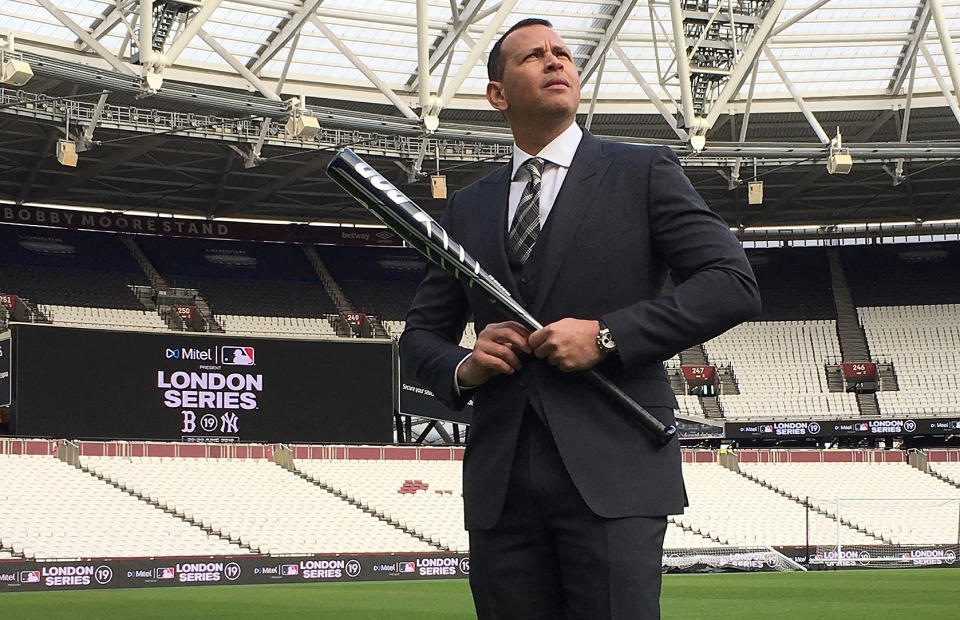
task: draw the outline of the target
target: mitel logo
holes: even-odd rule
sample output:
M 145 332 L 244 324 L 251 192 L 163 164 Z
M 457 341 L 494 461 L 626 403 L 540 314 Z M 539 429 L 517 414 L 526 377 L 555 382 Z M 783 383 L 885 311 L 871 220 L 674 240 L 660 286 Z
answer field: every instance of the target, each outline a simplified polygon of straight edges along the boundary
M 237 365 L 250 366 L 255 365 L 255 351 L 254 347 L 225 346 L 221 348 L 221 363 L 224 365 Z
M 165 358 L 170 359 L 204 361 L 210 362 L 214 361 L 213 348 L 204 349 L 190 348 L 183 347 L 181 348 L 166 348 L 165 353 Z
M 17 577 L 16 573 L 0 573 L 0 582 L 17 582 Z

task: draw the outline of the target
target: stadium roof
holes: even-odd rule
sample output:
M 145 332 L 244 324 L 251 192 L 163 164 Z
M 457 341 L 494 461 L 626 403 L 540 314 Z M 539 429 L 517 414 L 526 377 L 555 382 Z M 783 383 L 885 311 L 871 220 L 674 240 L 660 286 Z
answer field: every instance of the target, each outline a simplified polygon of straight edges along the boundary
M 958 216 L 960 196 L 948 180 L 960 177 L 960 112 L 954 92 L 960 85 L 955 49 L 960 46 L 960 0 L 552 0 L 158 0 L 145 7 L 152 26 L 142 34 L 140 2 L 128 0 L 1 0 L 0 32 L 33 68 L 36 78 L 17 91 L 5 86 L 0 104 L 6 137 L 0 139 L 0 153 L 18 176 L 0 172 L 0 191 L 9 198 L 136 208 L 149 180 L 165 211 L 369 222 L 369 216 L 349 206 L 324 207 L 338 192 L 318 178 L 323 157 L 303 151 L 353 142 L 393 170 L 417 198 L 435 210 L 422 175 L 440 165 L 454 188 L 496 166 L 510 144 L 502 121 L 484 99 L 486 52 L 499 33 L 524 16 L 549 18 L 571 46 L 583 77 L 582 121 L 596 133 L 625 140 L 670 144 L 684 156 L 690 173 L 712 206 L 737 223 L 821 222 Z M 72 139 L 92 124 L 96 133 L 75 172 L 34 154 L 49 153 L 72 120 Z M 302 96 L 320 121 L 321 134 L 312 140 L 291 139 L 282 129 L 291 98 Z M 850 177 L 829 177 L 822 170 L 838 128 L 855 161 Z M 765 182 L 765 209 L 746 208 L 743 182 L 753 177 L 754 157 Z M 707 139 L 703 150 L 690 145 L 697 134 Z M 675 40 L 686 53 L 677 58 Z M 140 185 L 128 174 L 136 167 Z

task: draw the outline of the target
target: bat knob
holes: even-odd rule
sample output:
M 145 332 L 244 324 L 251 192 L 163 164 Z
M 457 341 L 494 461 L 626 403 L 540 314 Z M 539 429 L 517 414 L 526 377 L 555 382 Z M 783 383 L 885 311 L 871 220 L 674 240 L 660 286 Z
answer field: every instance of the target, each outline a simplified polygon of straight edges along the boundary
M 664 428 L 659 434 L 657 438 L 659 443 L 663 446 L 669 443 L 677 434 L 677 427 L 674 425 L 669 425 Z

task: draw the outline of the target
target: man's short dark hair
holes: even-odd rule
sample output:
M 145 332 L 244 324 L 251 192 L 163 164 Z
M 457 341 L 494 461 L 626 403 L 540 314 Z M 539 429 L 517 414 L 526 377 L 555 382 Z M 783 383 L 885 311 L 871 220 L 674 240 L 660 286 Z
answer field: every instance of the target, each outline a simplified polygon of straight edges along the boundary
M 502 79 L 505 67 L 505 59 L 502 58 L 501 53 L 502 42 L 507 36 L 517 29 L 534 25 L 541 25 L 551 28 L 553 27 L 551 22 L 545 19 L 539 18 L 527 18 L 520 21 L 515 24 L 497 40 L 489 54 L 487 63 L 488 79 L 492 81 L 498 81 Z

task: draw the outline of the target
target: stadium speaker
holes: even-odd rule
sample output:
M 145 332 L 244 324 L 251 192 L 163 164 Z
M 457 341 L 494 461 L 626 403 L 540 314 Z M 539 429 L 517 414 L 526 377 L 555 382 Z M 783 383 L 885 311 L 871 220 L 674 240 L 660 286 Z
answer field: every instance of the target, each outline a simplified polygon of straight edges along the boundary
M 443 175 L 433 175 L 430 177 L 431 181 L 431 187 L 432 197 L 436 199 L 447 199 L 447 192 L 446 177 Z
M 748 183 L 748 205 L 760 205 L 763 201 L 763 181 L 752 181 Z
M 27 83 L 34 75 L 30 65 L 25 61 L 12 58 L 6 58 L 3 62 L 2 69 L 0 72 L 0 83 L 19 87 Z
M 72 141 L 64 139 L 59 139 L 57 145 L 57 149 L 56 153 L 58 162 L 62 165 L 72 167 L 77 167 L 78 157 L 76 149 L 76 143 Z
M 320 131 L 319 123 L 316 117 L 309 114 L 297 114 L 289 119 L 286 124 L 286 130 L 290 135 L 307 140 L 314 138 Z
M 827 163 L 827 170 L 829 174 L 848 174 L 852 168 L 852 156 L 847 151 L 839 151 L 830 153 Z

